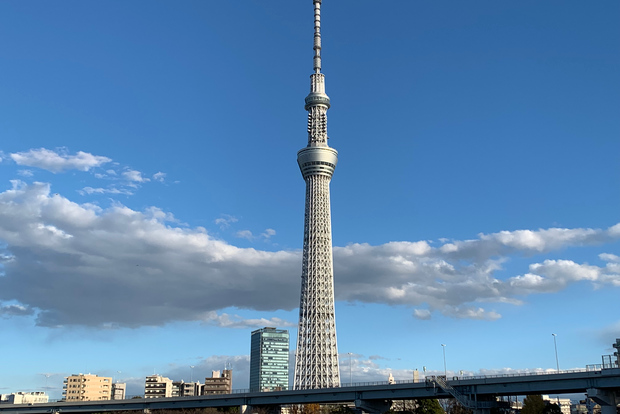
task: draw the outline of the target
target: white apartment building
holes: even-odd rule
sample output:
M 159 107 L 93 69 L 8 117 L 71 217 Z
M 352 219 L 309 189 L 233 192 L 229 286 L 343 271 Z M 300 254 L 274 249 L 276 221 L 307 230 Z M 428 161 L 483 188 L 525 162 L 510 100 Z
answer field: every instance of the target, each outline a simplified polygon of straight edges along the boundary
M 172 397 L 173 391 L 173 381 L 169 378 L 154 374 L 146 377 L 145 384 L 145 398 L 161 398 Z

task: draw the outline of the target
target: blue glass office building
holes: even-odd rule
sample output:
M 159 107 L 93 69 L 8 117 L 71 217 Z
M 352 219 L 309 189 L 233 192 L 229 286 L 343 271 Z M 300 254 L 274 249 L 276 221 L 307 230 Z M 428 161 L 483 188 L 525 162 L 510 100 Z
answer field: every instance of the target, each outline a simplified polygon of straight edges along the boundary
M 289 389 L 288 381 L 289 355 L 289 334 L 287 330 L 266 327 L 252 332 L 251 337 L 250 372 L 250 391 L 255 392 L 285 390 Z

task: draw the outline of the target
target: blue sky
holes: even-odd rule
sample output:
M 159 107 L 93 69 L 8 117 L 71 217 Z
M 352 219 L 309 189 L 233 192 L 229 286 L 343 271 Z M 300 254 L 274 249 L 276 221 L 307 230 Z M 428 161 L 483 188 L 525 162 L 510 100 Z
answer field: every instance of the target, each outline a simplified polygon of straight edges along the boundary
M 307 144 L 304 102 L 312 69 L 312 1 L 244 2 L 167 1 L 43 2 L 4 1 L 0 5 L 0 348 L 0 393 L 46 389 L 59 399 L 63 376 L 84 371 L 128 381 L 130 394 L 141 394 L 144 377 L 155 372 L 176 379 L 202 378 L 230 362 L 235 389 L 248 387 L 250 331 L 267 325 L 288 328 L 295 339 L 301 268 L 304 184 L 296 163 L 296 152 Z M 567 370 L 597 363 L 620 334 L 620 115 L 620 4 L 615 1 L 407 1 L 325 0 L 323 7 L 323 70 L 332 107 L 328 113 L 329 144 L 339 151 L 339 162 L 331 186 L 338 340 L 343 381 L 366 381 L 411 378 L 413 369 L 443 372 L 442 343 L 446 344 L 447 371 L 477 374 L 556 368 L 552 333 L 556 332 L 560 367 Z

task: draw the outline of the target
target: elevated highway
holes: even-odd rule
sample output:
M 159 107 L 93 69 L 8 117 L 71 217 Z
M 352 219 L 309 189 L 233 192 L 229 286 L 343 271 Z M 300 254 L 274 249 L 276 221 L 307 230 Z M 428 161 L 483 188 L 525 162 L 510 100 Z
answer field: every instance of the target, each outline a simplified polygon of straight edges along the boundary
M 315 403 L 324 404 L 355 403 L 356 407 L 368 413 L 377 413 L 387 411 L 392 400 L 401 400 L 435 398 L 457 398 L 479 413 L 486 413 L 495 403 L 496 397 L 520 395 L 582 393 L 587 394 L 602 406 L 602 414 L 616 414 L 616 406 L 620 401 L 620 368 L 603 369 L 541 374 L 537 373 L 511 375 L 453 378 L 446 381 L 442 378 L 429 377 L 419 382 L 410 382 L 359 384 L 337 388 L 256 393 L 245 392 L 222 395 L 151 399 L 142 399 L 90 402 L 60 402 L 30 405 L 16 405 L 0 404 L 0 414 L 84 413 L 124 411 L 135 410 L 215 407 L 213 408 L 259 406 L 264 407 L 294 404 L 306 404 Z

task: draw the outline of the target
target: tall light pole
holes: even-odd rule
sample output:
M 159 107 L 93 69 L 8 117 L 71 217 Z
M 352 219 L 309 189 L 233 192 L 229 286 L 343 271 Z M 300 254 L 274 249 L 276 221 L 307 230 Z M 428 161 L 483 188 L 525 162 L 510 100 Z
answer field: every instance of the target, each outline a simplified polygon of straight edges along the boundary
M 350 385 L 352 385 L 352 353 L 350 352 L 348 352 L 349 359 L 350 377 Z
M 447 374 L 446 361 L 446 357 L 445 350 L 446 344 L 441 344 L 443 351 L 444 369 L 444 375 L 447 382 Z
M 193 381 L 193 370 L 195 367 L 194 365 L 190 365 L 190 383 L 194 382 Z
M 553 339 L 554 339 L 554 343 L 556 362 L 557 371 L 558 373 L 560 372 L 559 365 L 558 354 L 557 347 L 557 343 L 556 339 L 557 335 L 554 333 L 552 333 Z

